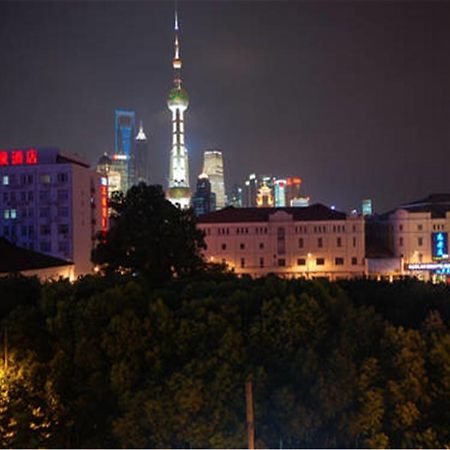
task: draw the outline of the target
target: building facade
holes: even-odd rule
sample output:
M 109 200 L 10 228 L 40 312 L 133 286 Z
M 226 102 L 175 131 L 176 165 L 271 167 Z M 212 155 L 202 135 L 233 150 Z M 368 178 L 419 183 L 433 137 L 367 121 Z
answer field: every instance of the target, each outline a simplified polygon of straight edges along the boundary
M 192 206 L 196 215 L 199 216 L 209 213 L 216 210 L 216 196 L 213 191 L 212 193 L 211 184 L 207 175 L 202 173 L 198 178 L 197 183 L 197 188 L 195 194 L 192 198 Z
M 115 112 L 115 130 L 114 153 L 111 158 L 114 166 L 114 170 L 120 174 L 120 179 L 121 191 L 126 193 L 131 186 L 135 183 L 135 171 L 136 167 L 135 154 L 135 137 L 136 133 L 135 118 L 135 112 L 130 110 L 117 109 Z
M 17 246 L 73 262 L 76 276 L 91 272 L 92 266 L 90 259 L 95 237 L 99 231 L 106 231 L 108 226 L 108 188 L 106 178 L 89 168 L 89 164 L 76 157 L 65 154 L 56 148 L 28 148 L 28 149 L 0 150 L 0 235 Z
M 261 276 L 271 273 L 291 277 L 305 277 L 309 278 L 322 277 L 333 279 L 365 276 L 366 272 L 364 226 L 364 219 L 357 215 L 348 216 L 344 213 L 332 210 L 319 204 L 303 208 L 236 208 L 230 207 L 200 217 L 198 226 L 204 231 L 207 248 L 204 254 L 207 261 L 211 262 L 224 263 L 237 274 L 248 274 L 252 276 Z
M 225 190 L 223 157 L 221 150 L 208 150 L 204 152 L 203 173 L 207 175 L 211 184 L 211 189 L 216 198 L 216 208 L 221 209 L 225 207 L 226 203 Z
M 134 185 L 143 182 L 149 185 L 149 170 L 148 163 L 149 165 L 148 150 L 148 142 L 147 137 L 144 131 L 142 121 L 140 123 L 139 130 L 135 138 L 135 181 Z

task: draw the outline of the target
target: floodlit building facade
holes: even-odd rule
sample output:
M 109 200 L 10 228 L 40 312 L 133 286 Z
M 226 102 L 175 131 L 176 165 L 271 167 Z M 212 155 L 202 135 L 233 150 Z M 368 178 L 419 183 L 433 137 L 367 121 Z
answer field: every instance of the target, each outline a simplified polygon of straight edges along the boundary
M 271 273 L 289 277 L 305 277 L 309 278 L 322 277 L 333 279 L 359 277 L 366 275 L 364 220 L 360 215 L 350 215 L 332 210 L 319 204 L 303 208 L 236 208 L 230 207 L 200 217 L 198 226 L 204 231 L 207 248 L 204 254 L 207 261 L 227 264 L 229 268 L 239 274 L 247 274 L 253 276 L 261 276 Z
M 204 152 L 203 173 L 207 175 L 211 184 L 211 189 L 216 197 L 216 208 L 221 209 L 225 207 L 226 201 L 225 194 L 224 171 L 223 156 L 221 151 L 217 150 L 208 150 Z
M 135 172 L 136 168 L 135 153 L 135 140 L 136 130 L 135 121 L 135 112 L 131 110 L 116 109 L 115 112 L 115 130 L 114 153 L 112 156 L 114 170 L 120 174 L 120 190 L 125 193 L 135 182 Z
M 0 235 L 17 246 L 32 250 L 64 260 L 73 262 L 75 276 L 91 272 L 92 266 L 90 258 L 96 234 L 100 231 L 106 231 L 108 227 L 108 192 L 107 179 L 89 168 L 89 164 L 77 157 L 65 154 L 56 148 L 26 148 L 28 149 L 0 150 Z

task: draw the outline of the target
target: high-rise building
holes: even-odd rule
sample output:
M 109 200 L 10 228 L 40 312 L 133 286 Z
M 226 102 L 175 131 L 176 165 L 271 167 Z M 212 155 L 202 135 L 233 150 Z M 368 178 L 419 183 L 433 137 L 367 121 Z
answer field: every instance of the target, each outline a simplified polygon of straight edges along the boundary
M 239 208 L 243 206 L 243 189 L 239 185 L 235 184 L 232 189 L 231 193 L 228 197 L 229 200 L 228 205 L 233 206 L 237 208 Z
M 301 178 L 297 177 L 289 177 L 286 181 L 286 200 L 287 206 L 294 206 L 293 204 L 294 200 L 300 198 L 301 196 L 300 190 L 302 182 Z
M 216 196 L 214 192 L 212 192 L 210 180 L 206 174 L 200 174 L 197 181 L 197 188 L 195 194 L 192 198 L 192 205 L 194 209 L 196 215 L 198 216 L 214 211 L 216 208 Z
M 244 188 L 243 203 L 243 207 L 257 207 L 257 196 L 260 183 L 259 182 L 257 177 L 254 173 L 249 175 L 248 179 L 245 182 Z
M 107 179 L 88 167 L 88 163 L 74 156 L 62 153 L 58 148 L 25 148 L 27 149 L 0 150 L 0 235 L 18 246 L 73 262 L 75 266 L 75 276 L 92 272 L 91 252 L 96 234 L 100 231 L 106 231 L 108 227 L 108 193 Z
M 112 193 L 118 191 L 122 191 L 121 182 L 121 174 L 116 170 L 116 166 L 113 160 L 109 157 L 106 151 L 99 159 L 97 166 L 97 172 L 108 179 L 108 198 L 111 198 Z
M 263 181 L 262 185 L 261 186 L 258 190 L 257 198 L 256 203 L 257 203 L 257 207 L 273 207 L 274 205 L 274 200 L 272 192 L 272 190 L 269 186 L 266 181 Z
M 118 109 L 115 112 L 115 131 L 114 154 L 112 155 L 113 165 L 115 166 L 115 170 L 120 173 L 121 183 L 121 190 L 125 193 L 135 182 L 135 156 L 134 139 L 136 134 L 135 129 L 135 111 Z
M 275 207 L 285 207 L 286 205 L 286 180 L 284 179 L 276 179 L 274 182 L 274 191 Z
M 174 31 L 175 35 L 174 48 L 174 57 L 172 63 L 174 71 L 174 87 L 170 90 L 167 101 L 168 107 L 172 114 L 172 147 L 170 157 L 169 184 L 167 195 L 168 200 L 182 208 L 188 208 L 190 204 L 191 196 L 189 181 L 189 172 L 188 153 L 185 145 L 184 128 L 184 113 L 187 109 L 189 104 L 188 92 L 182 87 L 181 71 L 182 63 L 180 52 L 179 28 L 177 10 L 175 10 L 175 16 Z
M 138 133 L 135 138 L 135 156 L 134 160 L 135 164 L 135 183 L 144 182 L 149 185 L 148 164 L 148 144 L 147 137 L 144 131 L 142 122 L 141 120 Z
M 204 154 L 203 173 L 207 175 L 211 184 L 211 190 L 216 196 L 216 208 L 220 209 L 224 208 L 226 204 L 225 199 L 224 169 L 222 152 L 219 150 L 206 150 Z
M 370 199 L 363 199 L 362 202 L 362 212 L 363 216 L 369 216 L 373 214 L 372 207 L 372 200 Z

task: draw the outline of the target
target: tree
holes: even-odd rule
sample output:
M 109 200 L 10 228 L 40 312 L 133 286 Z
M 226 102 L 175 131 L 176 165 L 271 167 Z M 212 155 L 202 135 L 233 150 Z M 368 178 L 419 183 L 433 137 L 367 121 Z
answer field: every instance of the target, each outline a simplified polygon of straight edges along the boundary
M 113 198 L 112 206 L 114 213 L 112 219 L 112 226 L 107 233 L 99 236 L 99 243 L 93 254 L 93 261 L 101 266 L 105 272 L 123 272 L 143 275 L 147 279 L 155 283 L 165 282 L 174 276 L 178 277 L 189 276 L 198 272 L 205 266 L 199 251 L 205 247 L 202 232 L 196 228 L 195 216 L 191 210 L 182 210 L 176 207 L 166 200 L 161 186 L 150 186 L 140 183 L 129 190 L 125 196 L 119 194 Z

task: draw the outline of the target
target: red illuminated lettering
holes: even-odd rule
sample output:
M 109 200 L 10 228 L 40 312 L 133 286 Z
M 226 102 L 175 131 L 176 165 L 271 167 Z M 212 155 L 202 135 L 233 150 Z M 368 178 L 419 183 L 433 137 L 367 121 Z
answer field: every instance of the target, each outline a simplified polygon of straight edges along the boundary
M 7 166 L 8 164 L 8 152 L 6 151 L 0 151 L 0 166 Z
M 23 164 L 23 151 L 21 150 L 16 150 L 11 152 L 11 164 L 14 165 L 19 165 Z
M 35 149 L 30 149 L 26 151 L 26 164 L 33 165 L 33 164 L 37 164 L 37 150 Z

